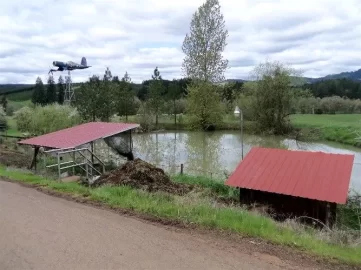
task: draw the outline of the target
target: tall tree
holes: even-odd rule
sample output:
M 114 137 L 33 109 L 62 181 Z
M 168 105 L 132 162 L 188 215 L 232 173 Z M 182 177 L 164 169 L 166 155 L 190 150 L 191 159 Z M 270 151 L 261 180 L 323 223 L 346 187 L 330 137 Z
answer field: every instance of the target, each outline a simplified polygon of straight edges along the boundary
M 57 87 L 58 93 L 58 102 L 59 104 L 63 104 L 64 102 L 64 97 L 65 93 L 64 86 L 64 81 L 62 77 L 63 76 L 59 76 Z
M 83 119 L 88 120 L 95 121 L 99 119 L 103 121 L 108 121 L 112 115 L 114 111 L 114 104 L 111 83 L 106 83 L 106 81 L 102 80 L 97 76 L 93 75 L 88 82 L 82 83 L 80 87 L 76 89 L 76 94 L 75 96 L 76 100 L 75 105 Z
M 183 96 L 183 89 L 182 89 L 180 84 L 175 80 L 174 80 L 169 84 L 168 89 L 168 96 L 167 94 L 168 99 L 172 101 L 173 105 L 174 123 L 177 124 L 177 102 L 175 102 Z
M 253 111 L 255 112 L 255 119 L 260 130 L 276 134 L 283 134 L 289 131 L 289 116 L 291 112 L 293 94 L 291 80 L 291 75 L 298 75 L 296 71 L 278 62 L 266 62 L 261 64 L 254 69 L 254 74 L 257 81 L 256 86 L 254 89 Z
M 158 67 L 157 66 L 154 70 L 152 77 L 152 80 L 150 84 L 149 91 L 149 105 L 151 109 L 154 113 L 156 117 L 156 127 L 158 127 L 158 118 L 164 104 L 164 100 L 162 96 L 164 88 L 163 89 L 162 78 L 158 69 Z
M 223 59 L 222 53 L 227 45 L 226 40 L 228 36 L 228 32 L 225 28 L 225 21 L 220 9 L 219 0 L 206 0 L 193 15 L 190 26 L 190 33 L 186 35 L 182 47 L 185 57 L 183 63 L 183 71 L 187 77 L 204 81 L 219 82 L 224 80 L 224 73 L 228 65 L 228 60 Z
M 55 85 L 54 79 L 52 75 L 51 74 L 48 78 L 47 84 L 46 97 L 46 102 L 47 104 L 51 104 L 57 102 L 56 86 Z
M 107 81 L 111 81 L 112 79 L 112 74 L 108 66 L 106 70 L 105 69 L 104 80 Z
M 135 101 L 135 95 L 132 88 L 131 83 L 131 79 L 128 73 L 126 72 L 124 76 L 121 80 L 121 81 L 114 85 L 115 89 L 115 98 L 114 96 L 116 110 L 119 116 L 124 116 L 126 117 L 126 121 L 128 121 L 128 116 L 136 113 L 138 109 L 137 105 Z
M 36 82 L 33 93 L 32 97 L 32 101 L 34 104 L 41 105 L 45 105 L 46 103 L 46 97 L 45 88 L 43 83 L 40 77 L 37 77 Z
M 189 116 L 189 123 L 192 129 L 196 129 L 209 130 L 214 129 L 218 124 L 222 122 L 223 117 L 224 113 L 222 108 L 221 103 L 218 86 L 209 82 L 193 82 L 188 88 L 187 103 L 187 107 L 186 111 Z
M 1 104 L 3 108 L 4 112 L 7 112 L 7 106 L 8 102 L 6 98 L 6 95 L 3 95 L 1 99 Z

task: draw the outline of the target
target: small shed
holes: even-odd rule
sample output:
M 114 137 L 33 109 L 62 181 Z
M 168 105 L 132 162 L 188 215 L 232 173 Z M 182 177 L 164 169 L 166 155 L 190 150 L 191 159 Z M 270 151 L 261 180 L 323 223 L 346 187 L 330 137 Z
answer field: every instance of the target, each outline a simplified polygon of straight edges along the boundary
M 240 201 L 247 204 L 258 202 L 258 203 L 269 205 L 279 214 L 284 217 L 294 217 L 305 216 L 317 219 L 331 226 L 335 220 L 336 216 L 336 204 L 346 204 L 354 158 L 354 155 L 336 154 L 319 152 L 301 151 L 254 147 L 240 163 L 235 170 L 226 181 L 226 185 L 239 188 L 240 190 Z

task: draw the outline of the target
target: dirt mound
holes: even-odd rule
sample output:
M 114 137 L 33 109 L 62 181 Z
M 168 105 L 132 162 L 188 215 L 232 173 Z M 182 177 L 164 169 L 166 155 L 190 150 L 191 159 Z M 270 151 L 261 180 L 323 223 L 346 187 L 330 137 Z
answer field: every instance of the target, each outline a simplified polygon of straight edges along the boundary
M 172 182 L 169 177 L 165 174 L 163 170 L 152 165 L 138 158 L 132 161 L 129 161 L 123 165 L 112 171 L 103 175 L 96 180 L 91 186 L 98 186 L 106 184 L 117 185 L 128 185 L 135 188 L 143 189 L 150 192 L 155 191 L 162 191 L 180 195 L 187 193 L 193 189 L 191 185 L 180 184 Z
M 7 166 L 15 167 L 20 168 L 27 168 L 30 164 L 31 162 L 31 158 L 27 155 L 21 152 L 14 150 L 8 149 L 8 148 L 4 146 L 0 146 L 0 164 Z

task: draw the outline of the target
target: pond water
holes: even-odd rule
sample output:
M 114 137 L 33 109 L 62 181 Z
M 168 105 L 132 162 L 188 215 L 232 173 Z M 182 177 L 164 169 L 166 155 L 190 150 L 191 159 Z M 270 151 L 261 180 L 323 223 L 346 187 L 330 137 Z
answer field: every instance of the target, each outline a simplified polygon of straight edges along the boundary
M 241 160 L 242 150 L 242 142 L 240 132 L 234 131 L 217 131 L 212 133 L 183 131 L 179 132 L 168 132 L 133 134 L 134 151 L 134 155 L 157 166 L 158 166 L 171 173 L 180 172 L 180 165 L 184 163 L 184 173 L 195 175 L 206 175 L 215 179 L 224 180 L 236 167 Z M 244 157 L 248 153 L 253 146 L 261 146 L 277 148 L 284 148 L 297 150 L 318 151 L 330 153 L 355 154 L 355 157 L 350 188 L 361 193 L 361 149 L 346 146 L 342 144 L 328 143 L 313 143 L 301 142 L 281 137 L 273 136 L 264 137 L 244 134 L 243 138 L 244 152 Z

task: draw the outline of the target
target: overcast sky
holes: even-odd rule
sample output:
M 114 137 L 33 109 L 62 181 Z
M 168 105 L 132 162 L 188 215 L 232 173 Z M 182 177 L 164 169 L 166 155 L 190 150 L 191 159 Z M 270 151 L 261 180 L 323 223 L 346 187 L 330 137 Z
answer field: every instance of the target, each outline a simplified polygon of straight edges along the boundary
M 69 1 L 47 0 L 13 0 L 0 2 L 0 83 L 34 83 L 38 75 L 45 81 L 53 60 L 80 62 L 83 55 L 87 58 L 89 69 L 72 73 L 73 81 L 83 81 L 93 74 L 102 75 L 108 66 L 113 74 L 122 77 L 127 70 L 134 82 L 140 82 L 151 77 L 153 70 L 157 65 L 164 79 L 180 78 L 183 55 L 181 48 L 184 37 L 188 31 L 192 15 L 204 0 L 183 0 L 179 1 L 165 0 L 75 0 Z M 266 60 L 278 60 L 303 70 L 305 76 L 316 77 L 346 71 L 353 71 L 361 68 L 361 0 L 219 0 L 229 33 L 228 42 L 224 55 L 229 61 L 229 68 L 226 73 L 226 78 L 248 78 L 250 72 L 255 65 Z M 56 80 L 61 73 L 54 73 Z

